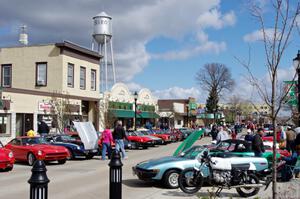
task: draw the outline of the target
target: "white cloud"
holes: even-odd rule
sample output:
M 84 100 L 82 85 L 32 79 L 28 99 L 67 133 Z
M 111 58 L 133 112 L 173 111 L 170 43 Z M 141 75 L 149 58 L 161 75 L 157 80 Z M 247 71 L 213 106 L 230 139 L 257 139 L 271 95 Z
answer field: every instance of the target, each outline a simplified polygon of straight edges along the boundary
M 141 85 L 134 82 L 130 82 L 125 84 L 127 85 L 127 86 L 130 91 L 132 92 L 141 90 L 143 87 Z
M 188 97 L 192 97 L 196 98 L 198 102 L 205 102 L 206 100 L 207 94 L 203 95 L 203 92 L 199 89 L 194 87 L 188 88 L 175 87 L 177 86 L 162 90 L 157 90 L 153 91 L 153 95 L 157 97 L 159 99 L 187 99 Z
M 244 41 L 246 42 L 250 42 L 263 41 L 264 39 L 263 34 L 263 30 L 261 29 L 262 30 L 258 30 L 251 32 L 253 33 L 246 34 L 243 38 Z M 271 41 L 273 39 L 274 35 L 274 29 L 270 28 L 269 29 L 265 29 L 265 32 L 267 41 Z M 277 34 L 277 38 L 278 40 L 281 35 L 280 32 L 278 32 Z
M 207 11 L 199 16 L 197 20 L 197 24 L 201 27 L 203 28 L 212 27 L 216 29 L 220 29 L 224 27 L 225 26 L 231 26 L 235 24 L 236 22 L 236 17 L 233 11 L 231 11 L 222 16 L 222 14 L 217 8 L 213 8 L 213 9 Z
M 19 25 L 24 24 L 28 25 L 29 39 L 31 43 L 48 43 L 59 42 L 62 40 L 68 40 L 89 47 L 91 46 L 92 30 L 92 17 L 104 10 L 108 14 L 112 16 L 113 24 L 113 37 L 115 58 L 117 77 L 119 81 L 130 81 L 133 77 L 141 72 L 148 64 L 151 57 L 146 50 L 145 46 L 153 39 L 162 36 L 167 38 L 180 39 L 184 38 L 187 34 L 201 32 L 197 35 L 199 43 L 196 42 L 195 46 L 189 47 L 176 52 L 167 52 L 157 58 L 166 58 L 164 57 L 185 59 L 195 55 L 206 52 L 217 53 L 225 49 L 227 45 L 223 42 L 209 41 L 203 32 L 205 28 L 212 27 L 219 29 L 224 27 L 233 25 L 236 20 L 234 12 L 220 13 L 220 0 L 186 0 L 182 1 L 164 0 L 132 0 L 124 1 L 120 0 L 108 1 L 90 0 L 86 1 L 76 0 L 64 0 L 66 1 L 55 0 L 43 2 L 38 2 L 34 0 L 27 0 L 25 5 L 18 2 L 20 0 L 12 0 L 1 3 L 0 12 L 0 24 L 7 26 L 15 32 L 11 31 L 9 35 L 0 37 L 0 45 L 17 44 L 17 30 Z M 34 12 L 25 12 L 24 10 L 30 11 L 34 10 Z M 202 33 L 202 38 L 198 35 Z

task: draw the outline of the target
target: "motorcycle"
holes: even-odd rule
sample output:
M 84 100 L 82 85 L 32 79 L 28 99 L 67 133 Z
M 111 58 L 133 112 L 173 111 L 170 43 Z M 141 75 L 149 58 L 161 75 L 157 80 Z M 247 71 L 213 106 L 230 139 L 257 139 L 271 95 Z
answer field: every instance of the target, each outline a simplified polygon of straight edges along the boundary
M 240 158 L 236 157 L 234 162 L 232 158 L 225 158 L 213 157 L 209 156 L 207 151 L 204 151 L 202 157 L 199 159 L 200 165 L 193 168 L 188 168 L 183 170 L 180 174 L 178 180 L 179 186 L 182 191 L 189 194 L 194 194 L 198 192 L 201 188 L 204 182 L 208 182 L 211 186 L 217 186 L 218 188 L 215 194 L 218 196 L 224 188 L 228 189 L 235 188 L 239 195 L 243 197 L 250 197 L 255 195 L 259 192 L 260 188 L 265 185 L 259 183 L 259 179 L 255 174 L 256 169 L 255 165 L 251 162 L 247 163 L 235 163 Z

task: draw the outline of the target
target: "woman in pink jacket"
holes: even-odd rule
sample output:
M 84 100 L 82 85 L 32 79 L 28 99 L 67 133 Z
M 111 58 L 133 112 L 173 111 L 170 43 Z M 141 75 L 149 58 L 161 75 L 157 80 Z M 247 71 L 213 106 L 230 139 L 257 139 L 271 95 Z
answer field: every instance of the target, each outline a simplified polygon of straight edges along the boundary
M 111 153 L 111 144 L 113 141 L 112 133 L 110 129 L 107 126 L 106 128 L 103 132 L 101 136 L 102 136 L 102 160 L 105 160 L 106 158 L 106 152 L 108 153 L 108 157 L 110 157 Z

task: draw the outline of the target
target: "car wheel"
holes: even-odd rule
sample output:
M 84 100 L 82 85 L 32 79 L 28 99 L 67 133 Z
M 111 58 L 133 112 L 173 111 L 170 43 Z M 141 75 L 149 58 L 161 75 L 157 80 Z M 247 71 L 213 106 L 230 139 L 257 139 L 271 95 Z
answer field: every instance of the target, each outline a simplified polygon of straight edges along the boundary
M 172 170 L 167 171 L 164 176 L 163 181 L 164 181 L 164 185 L 168 188 L 169 188 L 173 189 L 178 188 L 178 181 L 179 173 L 181 173 L 177 170 L 172 169 Z
M 27 161 L 29 166 L 33 166 L 34 162 L 35 162 L 36 158 L 33 153 L 29 153 L 27 157 Z
M 64 160 L 58 160 L 58 163 L 61 164 L 65 164 L 66 163 L 66 159 L 62 159 Z

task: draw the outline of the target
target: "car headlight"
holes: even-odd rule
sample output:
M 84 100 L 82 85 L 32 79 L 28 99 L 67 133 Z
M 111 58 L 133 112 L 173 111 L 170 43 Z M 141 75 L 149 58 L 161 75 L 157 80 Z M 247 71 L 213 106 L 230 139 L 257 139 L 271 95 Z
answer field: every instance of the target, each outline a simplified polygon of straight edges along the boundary
M 8 156 L 9 158 L 13 158 L 14 157 L 13 152 L 9 152 Z
M 43 153 L 44 152 L 40 150 L 37 152 L 38 156 L 41 156 Z
M 160 169 L 152 169 L 152 172 L 157 173 L 159 173 Z
M 80 146 L 75 147 L 78 149 L 76 150 L 80 150 L 81 149 Z

